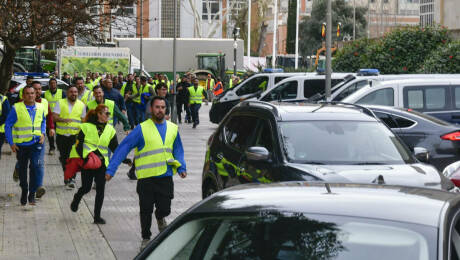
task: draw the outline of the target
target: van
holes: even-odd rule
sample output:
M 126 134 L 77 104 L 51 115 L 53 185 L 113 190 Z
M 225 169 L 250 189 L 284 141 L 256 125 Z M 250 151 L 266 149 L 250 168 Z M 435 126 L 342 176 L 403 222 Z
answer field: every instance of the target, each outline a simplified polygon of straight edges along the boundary
M 349 103 L 392 106 L 403 108 L 408 108 L 422 112 L 452 123 L 460 123 L 460 78 L 452 77 L 443 79 L 439 78 L 406 79 L 402 80 L 378 81 L 372 81 L 371 84 L 365 86 L 349 96 L 343 99 L 342 102 Z
M 272 88 L 262 93 L 259 100 L 268 102 L 276 100 L 285 101 L 303 100 L 312 98 L 320 93 L 324 93 L 325 89 L 325 75 L 313 74 L 315 75 L 310 75 L 294 76 L 286 79 L 280 82 Z M 331 73 L 331 86 L 333 87 L 343 82 L 347 82 L 351 79 L 354 79 L 355 77 L 353 73 Z
M 313 75 L 317 73 L 259 73 L 250 77 L 236 86 L 231 89 L 227 89 L 220 97 L 214 99 L 209 114 L 211 122 L 218 124 L 227 113 L 232 108 L 242 100 L 250 99 L 259 95 L 264 91 L 272 88 L 276 84 L 281 81 L 289 77 L 301 75 Z

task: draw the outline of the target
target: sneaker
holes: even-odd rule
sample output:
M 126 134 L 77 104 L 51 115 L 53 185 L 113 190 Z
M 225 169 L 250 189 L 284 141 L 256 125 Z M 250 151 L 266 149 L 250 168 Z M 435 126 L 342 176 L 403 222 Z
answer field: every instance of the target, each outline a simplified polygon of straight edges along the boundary
M 35 193 L 29 193 L 28 199 L 29 203 L 29 205 L 36 205 L 35 197 Z
M 18 182 L 19 180 L 19 173 L 17 169 L 15 167 L 13 174 L 13 178 L 14 182 Z
M 135 172 L 130 170 L 130 171 L 127 172 L 127 175 L 130 180 L 137 180 L 137 178 L 135 174 Z
M 106 222 L 103 218 L 99 217 L 95 217 L 94 220 L 94 222 L 92 223 L 97 224 L 106 224 Z
M 70 179 L 67 184 L 67 186 L 66 184 L 67 189 L 74 189 L 75 187 L 75 181 L 72 179 Z
M 195 123 L 194 122 L 192 128 L 196 128 L 197 124 Z
M 55 151 L 53 150 L 49 150 L 49 155 L 51 155 L 51 156 L 55 154 Z
M 157 219 L 157 223 L 160 234 L 165 228 L 166 230 L 167 224 L 167 223 L 165 219 L 163 218 L 161 219 Z
M 24 206 L 27 204 L 27 198 L 28 192 L 26 191 L 22 191 L 20 201 L 21 205 Z
M 71 203 L 70 206 L 70 207 L 73 212 L 77 212 L 78 211 L 79 201 L 75 200 L 75 198 L 74 198 Z
M 42 197 L 46 192 L 45 188 L 42 186 L 41 186 L 37 189 L 36 194 L 36 198 L 38 199 Z
M 141 243 L 140 250 L 141 251 L 149 244 L 150 240 L 151 239 L 143 239 Z

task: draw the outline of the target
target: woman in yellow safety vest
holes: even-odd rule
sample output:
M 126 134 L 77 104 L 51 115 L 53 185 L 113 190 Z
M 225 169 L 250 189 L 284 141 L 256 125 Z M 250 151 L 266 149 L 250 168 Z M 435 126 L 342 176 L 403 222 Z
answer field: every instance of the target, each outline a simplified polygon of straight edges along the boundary
M 82 181 L 82 185 L 74 196 L 71 206 L 71 210 L 75 212 L 78 210 L 78 206 L 84 194 L 88 193 L 91 190 L 93 179 L 96 184 L 96 193 L 94 211 L 94 224 L 105 224 L 105 220 L 101 216 L 101 210 L 104 198 L 104 192 L 106 179 L 105 178 L 106 168 L 109 162 L 109 156 L 108 158 L 109 149 L 113 152 L 118 145 L 118 142 L 115 129 L 111 124 L 108 124 L 110 113 L 107 106 L 103 104 L 99 104 L 95 109 L 88 112 L 83 123 L 80 127 L 81 129 L 78 135 L 76 143 L 73 145 L 70 158 L 82 158 L 84 161 L 81 177 Z M 101 161 L 100 166 L 96 169 L 93 158 L 96 156 Z

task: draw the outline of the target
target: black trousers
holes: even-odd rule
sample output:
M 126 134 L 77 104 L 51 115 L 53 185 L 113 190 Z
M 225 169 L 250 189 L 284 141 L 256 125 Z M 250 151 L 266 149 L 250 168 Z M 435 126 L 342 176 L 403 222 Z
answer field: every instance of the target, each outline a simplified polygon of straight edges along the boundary
M 169 215 L 171 211 L 171 200 L 173 199 L 174 187 L 172 176 L 169 177 L 155 178 L 152 177 L 148 178 L 139 179 L 137 183 L 137 192 L 139 197 L 140 215 L 140 220 L 143 239 L 150 239 L 152 234 L 150 230 L 152 222 L 152 213 L 155 206 L 155 215 L 156 219 L 161 219 Z
M 49 150 L 55 150 L 56 146 L 55 148 L 55 140 L 54 136 L 50 136 L 49 134 L 49 130 L 47 127 L 46 132 L 48 138 L 49 144 Z
M 183 121 L 182 120 L 182 111 L 185 111 L 185 121 L 191 120 L 190 119 L 190 108 L 189 108 L 187 103 L 179 102 L 176 105 L 177 109 L 177 113 L 179 122 Z
M 76 135 L 66 136 L 57 134 L 56 137 L 56 143 L 60 154 L 59 159 L 60 162 L 64 172 L 65 168 L 66 160 L 69 158 L 72 146 L 76 141 Z
M 0 133 L 0 158 L 1 160 L 2 147 L 5 140 L 5 135 L 4 133 Z
M 94 210 L 94 218 L 101 218 L 101 210 L 103 203 L 104 199 L 105 185 L 106 181 L 105 176 L 106 169 L 104 165 L 98 169 L 94 170 L 85 170 L 83 169 L 81 173 L 82 185 L 74 196 L 74 200 L 75 200 L 79 203 L 85 194 L 91 191 L 93 180 L 96 184 L 96 192 Z

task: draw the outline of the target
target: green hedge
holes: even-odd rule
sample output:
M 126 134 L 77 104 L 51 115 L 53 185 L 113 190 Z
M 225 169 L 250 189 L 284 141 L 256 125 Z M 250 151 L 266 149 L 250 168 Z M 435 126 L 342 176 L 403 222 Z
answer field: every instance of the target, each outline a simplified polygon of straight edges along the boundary
M 441 48 L 439 48 L 432 52 L 427 58 L 424 63 L 424 66 L 420 70 L 420 72 L 429 73 L 460 73 L 460 41 L 454 41 L 456 42 L 451 42 Z
M 417 73 L 423 70 L 425 60 L 430 57 L 432 52 L 447 47 L 451 41 L 446 28 L 437 26 L 425 28 L 417 26 L 403 27 L 391 31 L 381 38 L 374 40 L 361 39 L 350 44 L 337 51 L 333 64 L 334 71 L 355 71 L 360 68 L 378 68 L 382 74 L 412 73 Z

